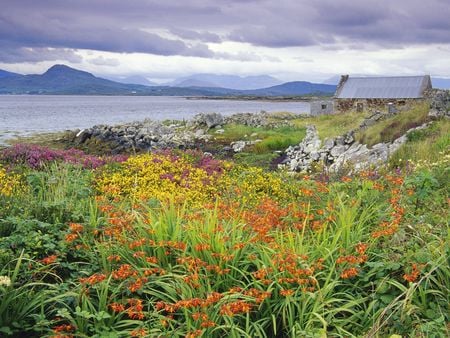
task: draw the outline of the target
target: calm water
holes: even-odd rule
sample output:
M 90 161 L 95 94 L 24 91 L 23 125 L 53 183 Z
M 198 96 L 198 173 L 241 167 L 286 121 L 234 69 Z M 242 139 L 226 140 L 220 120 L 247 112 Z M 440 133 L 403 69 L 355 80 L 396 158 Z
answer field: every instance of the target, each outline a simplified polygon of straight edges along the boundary
M 274 102 L 227 100 L 190 100 L 180 97 L 160 97 L 102 96 L 26 96 L 0 95 L 0 143 L 10 138 L 44 132 L 62 131 L 68 129 L 87 128 L 97 124 L 116 124 L 147 119 L 157 120 L 174 119 L 178 120 L 189 119 L 197 113 L 208 112 L 216 112 L 225 115 L 242 112 L 258 112 L 262 110 L 270 112 L 286 111 L 296 113 L 309 113 L 309 103 L 301 102 Z

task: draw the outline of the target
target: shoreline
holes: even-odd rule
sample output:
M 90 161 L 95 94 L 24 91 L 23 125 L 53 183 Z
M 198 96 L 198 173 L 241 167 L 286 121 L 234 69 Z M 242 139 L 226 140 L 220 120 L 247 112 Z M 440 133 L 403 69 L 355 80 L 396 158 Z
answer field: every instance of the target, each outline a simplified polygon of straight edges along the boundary
M 313 101 L 328 98 L 332 98 L 328 96 L 319 97 L 287 96 L 185 96 L 184 98 L 188 100 L 219 100 L 242 101 L 251 101 L 274 102 L 306 102 L 308 103 Z

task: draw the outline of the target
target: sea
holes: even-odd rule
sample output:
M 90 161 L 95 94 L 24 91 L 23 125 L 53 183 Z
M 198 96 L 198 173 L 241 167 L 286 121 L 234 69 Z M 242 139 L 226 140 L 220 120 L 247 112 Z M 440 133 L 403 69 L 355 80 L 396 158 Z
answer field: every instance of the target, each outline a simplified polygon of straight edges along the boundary
M 167 96 L 107 96 L 17 95 L 0 95 L 0 144 L 4 145 L 7 140 L 36 134 L 88 128 L 100 124 L 113 125 L 147 119 L 156 120 L 188 120 L 198 113 L 208 113 L 215 112 L 224 115 L 247 112 L 254 113 L 263 111 L 270 112 L 289 112 L 299 114 L 309 114 L 310 108 L 309 103 L 300 101 L 290 102 L 283 101 L 277 102 L 272 101 L 203 99 Z

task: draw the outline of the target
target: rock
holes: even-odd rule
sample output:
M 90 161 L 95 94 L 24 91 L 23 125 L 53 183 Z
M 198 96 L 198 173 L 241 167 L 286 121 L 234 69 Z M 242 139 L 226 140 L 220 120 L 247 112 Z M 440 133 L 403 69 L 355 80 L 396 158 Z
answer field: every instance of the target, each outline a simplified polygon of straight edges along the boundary
M 84 143 L 89 139 L 92 137 L 92 132 L 88 129 L 84 129 L 82 130 L 76 134 L 76 138 L 77 138 L 76 142 L 79 144 L 83 144 Z
M 353 131 L 333 139 L 326 139 L 322 148 L 320 148 L 320 140 L 317 142 L 318 137 L 314 127 L 307 127 L 307 134 L 302 142 L 298 145 L 287 148 L 285 152 L 286 158 L 279 166 L 286 167 L 291 171 L 308 171 L 313 163 L 321 161 L 327 166 L 330 171 L 338 171 L 346 166 L 350 166 L 356 171 L 379 165 L 388 161 L 390 155 L 399 149 L 401 145 L 405 143 L 407 139 L 407 134 L 415 130 L 426 128 L 429 124 L 427 124 L 411 129 L 404 135 L 395 140 L 391 143 L 380 143 L 375 145 L 370 149 L 366 146 L 355 141 Z
M 335 144 L 334 139 L 326 138 L 324 142 L 323 149 L 326 150 L 331 150 Z
M 351 144 L 355 141 L 354 134 L 353 132 L 350 132 L 344 135 L 344 144 L 350 145 Z
M 320 155 L 319 152 L 314 151 L 310 153 L 310 157 L 312 161 L 318 161 L 320 159 Z
M 238 141 L 231 143 L 231 147 L 235 153 L 242 152 L 246 145 L 246 142 L 244 141 Z
M 206 132 L 202 129 L 197 129 L 199 130 L 196 130 L 194 134 L 196 138 L 197 137 L 198 138 L 204 135 L 205 133 Z
M 229 152 L 233 150 L 233 148 L 229 146 L 224 146 L 222 149 L 223 152 Z
M 430 117 L 437 118 L 443 117 L 450 118 L 450 90 L 444 90 L 434 89 L 430 94 L 431 99 L 429 115 Z
M 330 153 L 333 157 L 337 157 L 344 153 L 346 151 L 347 147 L 344 145 L 337 145 L 331 149 Z
M 217 113 L 202 113 L 194 116 L 192 120 L 188 123 L 188 126 L 192 127 L 196 127 L 205 126 L 209 129 L 223 124 L 224 120 L 223 116 L 221 114 Z
M 322 155 L 319 152 L 321 144 L 321 140 L 319 139 L 317 131 L 315 127 L 311 125 L 307 126 L 306 135 L 304 139 L 297 146 L 293 146 L 289 147 L 286 151 L 286 155 L 285 166 L 287 166 L 289 171 L 304 171 L 309 168 L 311 163 L 320 159 Z
M 226 131 L 223 129 L 218 129 L 214 132 L 217 134 L 222 134 Z

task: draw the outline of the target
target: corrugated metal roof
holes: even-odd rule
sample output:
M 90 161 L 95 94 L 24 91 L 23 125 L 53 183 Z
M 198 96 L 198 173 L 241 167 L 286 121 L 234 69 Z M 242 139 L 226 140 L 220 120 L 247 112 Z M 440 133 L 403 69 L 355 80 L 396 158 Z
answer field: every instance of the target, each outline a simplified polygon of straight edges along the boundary
M 349 99 L 358 98 L 379 98 L 383 99 L 410 98 L 419 98 L 423 97 L 423 93 L 427 86 L 430 80 L 429 76 L 407 76 L 403 77 L 369 77 L 365 78 L 361 77 L 348 78 L 336 94 L 337 98 Z

